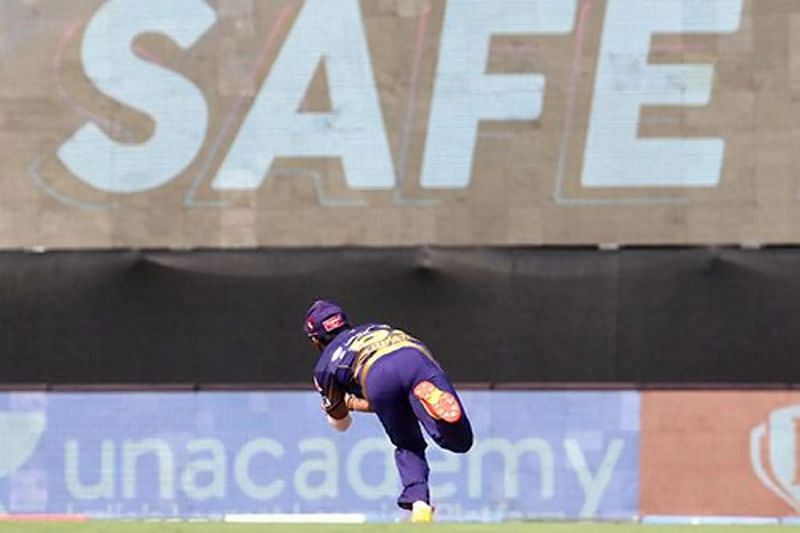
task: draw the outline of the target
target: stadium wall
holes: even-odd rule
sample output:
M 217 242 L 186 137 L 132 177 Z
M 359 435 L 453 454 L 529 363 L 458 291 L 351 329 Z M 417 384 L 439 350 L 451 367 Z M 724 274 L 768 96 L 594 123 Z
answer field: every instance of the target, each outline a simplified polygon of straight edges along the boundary
M 800 4 L 794 0 L 639 1 L 635 0 L 288 0 L 233 1 L 54 0 L 0 3 L 0 245 L 4 248 L 184 247 L 457 245 L 794 243 L 800 234 L 797 133 L 800 113 Z
M 188 388 L 216 385 L 261 386 L 309 383 L 314 352 L 301 330 L 306 307 L 319 296 L 339 300 L 355 322 L 389 322 L 425 340 L 456 382 L 482 387 L 513 384 L 622 384 L 633 388 L 662 385 L 718 386 L 722 383 L 790 387 L 800 379 L 800 360 L 796 355 L 800 332 L 794 322 L 800 298 L 796 272 L 800 269 L 800 249 L 624 249 L 620 250 L 509 248 L 474 249 L 420 247 L 389 249 L 277 249 L 242 251 L 126 251 L 31 253 L 0 252 L 0 324 L 0 384 L 41 386 L 134 384 L 181 385 Z
M 269 0 L 50 0 L 43 2 L 0 2 L 0 302 L 0 386 L 11 392 L 0 393 L 0 514 L 127 518 L 213 518 L 322 512 L 374 520 L 393 519 L 396 481 L 378 423 L 365 416 L 349 435 L 333 435 L 323 426 L 313 392 L 259 390 L 307 388 L 312 354 L 298 327 L 306 305 L 319 295 L 339 299 L 357 320 L 387 320 L 425 339 L 462 389 L 480 439 L 469 457 L 432 454 L 440 519 L 556 518 L 621 520 L 732 515 L 796 520 L 800 506 L 799 405 L 796 313 L 798 248 L 766 247 L 799 242 L 797 121 L 800 114 L 800 6 L 796 0 Z M 625 245 L 711 245 L 732 247 L 635 249 Z M 512 419 L 501 407 L 510 401 L 519 406 Z

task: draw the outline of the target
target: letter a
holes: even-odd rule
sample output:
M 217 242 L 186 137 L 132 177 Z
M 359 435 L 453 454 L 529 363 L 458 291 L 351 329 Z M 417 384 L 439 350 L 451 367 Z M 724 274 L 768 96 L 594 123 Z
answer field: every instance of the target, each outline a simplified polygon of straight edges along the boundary
M 305 5 L 235 142 L 213 183 L 216 190 L 251 190 L 259 187 L 276 157 L 341 157 L 348 186 L 359 189 L 392 188 L 395 182 L 394 173 L 374 79 L 358 0 L 306 0 Z M 321 58 L 326 61 L 333 112 L 328 113 L 301 113 L 297 111 Z

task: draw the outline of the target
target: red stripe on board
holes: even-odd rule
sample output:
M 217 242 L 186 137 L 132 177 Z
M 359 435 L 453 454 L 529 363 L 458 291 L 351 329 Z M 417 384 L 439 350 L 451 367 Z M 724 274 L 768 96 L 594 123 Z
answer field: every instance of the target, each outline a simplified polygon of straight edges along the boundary
M 80 522 L 88 522 L 88 516 L 77 515 L 41 514 L 0 514 L 0 522 L 69 522 L 73 523 Z

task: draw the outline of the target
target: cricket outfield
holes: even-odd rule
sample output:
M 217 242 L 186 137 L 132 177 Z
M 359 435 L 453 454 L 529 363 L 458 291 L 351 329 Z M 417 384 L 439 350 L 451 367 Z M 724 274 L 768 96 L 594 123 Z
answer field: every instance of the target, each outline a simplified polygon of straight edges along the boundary
M 573 533 L 757 533 L 800 531 L 800 526 L 713 526 L 709 525 L 677 526 L 666 526 L 627 524 L 561 523 L 556 524 L 536 523 L 516 523 L 470 524 L 456 523 L 423 525 L 411 524 L 317 525 L 276 524 L 258 525 L 207 523 L 96 522 L 82 524 L 8 523 L 0 525 L 2 533 L 282 533 L 286 532 L 299 533 L 399 533 L 425 531 L 435 533 Z

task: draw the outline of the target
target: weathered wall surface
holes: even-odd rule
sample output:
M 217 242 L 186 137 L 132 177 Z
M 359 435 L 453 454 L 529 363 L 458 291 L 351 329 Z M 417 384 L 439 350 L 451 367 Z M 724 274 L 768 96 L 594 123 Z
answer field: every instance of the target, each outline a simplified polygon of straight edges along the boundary
M 472 0 L 198 0 L 12 0 L 0 4 L 0 247 L 47 247 L 470 244 L 797 242 L 800 232 L 797 171 L 800 161 L 800 4 L 794 0 L 506 0 L 489 2 Z

